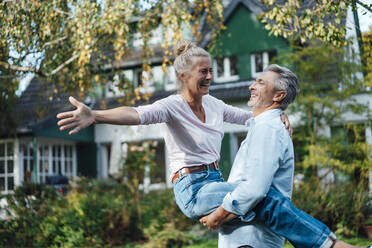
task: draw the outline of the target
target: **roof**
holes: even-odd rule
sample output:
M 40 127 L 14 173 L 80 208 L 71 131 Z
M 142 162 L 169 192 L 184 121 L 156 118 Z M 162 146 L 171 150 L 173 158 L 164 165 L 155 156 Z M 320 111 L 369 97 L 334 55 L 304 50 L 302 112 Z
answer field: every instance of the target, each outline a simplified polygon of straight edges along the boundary
M 52 116 L 56 119 L 56 114 L 60 111 L 66 111 L 72 109 L 68 101 L 68 94 L 56 94 L 51 84 L 48 84 L 44 81 L 35 77 L 30 81 L 30 83 L 26 89 L 19 98 L 14 108 L 15 116 L 18 127 L 17 128 L 17 133 L 28 133 L 32 132 L 32 127 L 37 123 L 44 121 Z
M 256 15 L 258 15 L 266 8 L 264 4 L 257 0 L 231 0 L 231 1 L 226 7 L 224 11 L 224 24 L 226 24 L 236 9 L 241 5 L 245 7 L 250 10 L 250 11 Z M 210 41 L 211 38 L 210 35 L 208 26 L 204 24 L 203 22 L 201 31 L 204 35 L 205 34 L 200 44 L 202 47 L 206 47 Z
M 119 61 L 115 61 L 112 65 L 110 64 L 104 65 L 100 70 L 104 71 L 103 72 L 112 70 L 113 69 L 123 69 L 137 67 L 142 66 L 143 61 L 142 60 L 143 49 L 139 48 L 134 48 L 125 58 L 125 60 Z M 160 45 L 151 48 L 152 53 L 148 61 L 149 64 L 159 64 L 163 62 L 164 58 L 166 55 L 162 47 Z M 113 53 L 113 51 L 108 51 L 107 49 L 106 54 L 108 56 L 114 56 L 109 54 Z M 172 51 L 172 46 L 168 48 Z M 173 60 L 173 57 L 168 58 Z
M 234 102 L 243 100 L 244 101 L 248 101 L 250 96 L 249 86 L 255 81 L 249 80 L 247 81 L 240 81 L 224 83 L 213 83 L 210 87 L 210 95 L 211 95 L 221 100 L 228 102 Z M 152 103 L 168 96 L 176 93 L 176 91 L 155 91 L 152 95 L 148 101 L 141 100 L 136 102 L 135 106 Z M 103 100 L 107 108 L 112 108 L 120 106 L 120 97 L 114 97 L 113 98 L 109 98 Z M 95 107 L 99 107 L 97 103 Z
M 26 89 L 19 98 L 15 106 L 14 111 L 16 119 L 18 125 L 17 130 L 17 134 L 31 134 L 56 124 L 57 120 L 56 115 L 60 112 L 69 111 L 75 108 L 69 103 L 68 98 L 69 94 L 65 93 L 53 94 L 52 85 L 36 77 L 34 77 Z M 242 100 L 246 101 L 250 98 L 249 86 L 254 81 L 236 81 L 238 82 L 222 83 L 214 83 L 210 88 L 210 95 L 228 102 L 232 102 Z M 141 100 L 136 102 L 135 105 L 137 106 L 142 104 L 151 103 L 175 93 L 175 91 L 155 91 L 148 101 Z M 120 97 L 101 99 L 105 102 L 106 108 L 113 108 L 121 105 L 120 102 Z M 100 107 L 99 101 L 92 101 L 90 105 L 91 109 L 99 109 Z
M 226 7 L 224 11 L 224 24 L 226 24 L 229 20 L 232 15 L 239 6 L 243 6 L 245 7 L 257 16 L 263 12 L 268 10 L 265 4 L 264 4 L 259 0 L 231 0 L 230 3 Z M 206 47 L 210 41 L 211 37 L 209 28 L 204 21 L 201 26 L 201 32 L 205 35 L 200 43 L 201 47 Z M 298 11 L 301 12 L 307 9 L 311 9 L 315 6 L 316 2 L 315 0 L 304 0 Z M 284 5 L 287 1 L 285 0 L 275 0 L 275 4 Z M 325 22 L 331 22 L 334 17 L 332 16 L 328 16 L 325 18 Z M 359 22 L 357 18 L 356 10 L 352 10 L 355 16 L 357 21 L 357 25 L 359 26 Z M 340 24 L 344 26 L 347 19 L 343 18 Z M 358 36 L 359 38 L 359 33 Z

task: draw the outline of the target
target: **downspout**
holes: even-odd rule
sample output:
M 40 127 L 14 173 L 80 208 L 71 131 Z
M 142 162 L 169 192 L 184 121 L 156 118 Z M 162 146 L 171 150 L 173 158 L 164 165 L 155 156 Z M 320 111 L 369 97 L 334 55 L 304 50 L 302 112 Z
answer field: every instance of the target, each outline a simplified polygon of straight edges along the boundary
M 33 180 L 31 180 L 35 183 L 37 183 L 37 158 L 38 160 L 37 155 L 37 138 L 35 137 L 33 137 L 33 174 L 32 172 L 33 176 Z
M 353 1 L 352 4 L 353 13 L 355 25 L 356 25 L 356 31 L 357 39 L 359 47 L 360 54 L 360 58 L 363 66 L 366 66 L 363 59 L 364 50 L 362 36 L 360 29 L 360 25 L 358 16 L 357 9 L 356 1 Z M 365 70 L 361 70 L 363 71 L 363 75 L 365 78 L 366 74 Z

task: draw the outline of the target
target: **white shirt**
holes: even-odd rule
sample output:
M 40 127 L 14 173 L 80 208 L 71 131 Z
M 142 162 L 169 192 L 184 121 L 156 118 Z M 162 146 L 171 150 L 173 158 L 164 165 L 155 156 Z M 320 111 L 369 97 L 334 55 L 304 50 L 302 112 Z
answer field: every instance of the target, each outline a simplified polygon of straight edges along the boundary
M 253 116 L 252 112 L 245 111 L 241 109 L 226 104 L 222 101 L 208 95 L 202 96 L 202 104 L 205 114 L 205 123 L 201 122 L 181 95 L 177 94 L 157 101 L 152 104 L 135 108 L 139 115 L 141 124 L 166 123 L 166 133 L 164 137 L 169 156 L 171 176 L 181 168 L 206 164 L 219 160 L 222 139 L 224 135 L 223 126 L 223 121 L 243 125 L 247 120 Z
M 247 123 L 249 130 L 248 135 L 241 145 L 237 154 L 230 173 L 228 182 L 240 182 L 233 192 L 227 194 L 224 199 L 222 207 L 228 211 L 242 216 L 258 204 L 266 195 L 271 185 L 287 198 L 291 199 L 294 168 L 294 153 L 292 141 L 285 127 L 280 118 L 282 112 L 279 108 L 266 111 L 251 119 Z M 273 232 L 259 220 L 254 220 L 247 223 L 240 222 L 235 225 L 230 225 L 222 226 L 219 232 L 219 247 L 224 248 L 234 248 L 243 245 L 249 245 L 256 248 L 278 248 L 283 247 L 284 239 Z

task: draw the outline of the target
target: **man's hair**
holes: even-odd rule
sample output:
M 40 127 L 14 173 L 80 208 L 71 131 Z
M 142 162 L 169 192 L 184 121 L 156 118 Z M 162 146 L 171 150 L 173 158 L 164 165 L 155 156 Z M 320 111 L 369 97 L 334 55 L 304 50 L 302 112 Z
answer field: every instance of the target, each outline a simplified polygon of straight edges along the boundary
M 271 64 L 264 69 L 264 71 L 271 71 L 279 74 L 278 78 L 274 81 L 275 86 L 275 90 L 282 90 L 286 92 L 286 96 L 285 97 L 280 103 L 280 108 L 284 110 L 294 101 L 300 89 L 299 84 L 299 82 L 297 76 L 291 71 L 287 68 L 280 66 L 276 64 Z

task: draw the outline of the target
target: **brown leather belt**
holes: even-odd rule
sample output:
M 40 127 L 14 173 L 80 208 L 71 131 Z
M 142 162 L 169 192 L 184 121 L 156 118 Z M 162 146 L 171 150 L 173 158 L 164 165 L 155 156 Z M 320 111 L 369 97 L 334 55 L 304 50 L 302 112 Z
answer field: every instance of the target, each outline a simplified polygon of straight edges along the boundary
M 219 170 L 218 161 L 215 161 L 215 162 L 209 164 L 205 164 L 198 166 L 186 167 L 182 168 L 173 175 L 172 179 L 172 183 L 173 183 L 181 176 L 192 173 L 203 171 L 207 171 L 209 166 L 209 169 Z

